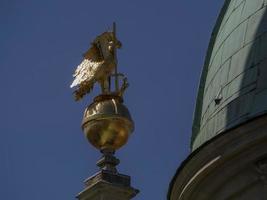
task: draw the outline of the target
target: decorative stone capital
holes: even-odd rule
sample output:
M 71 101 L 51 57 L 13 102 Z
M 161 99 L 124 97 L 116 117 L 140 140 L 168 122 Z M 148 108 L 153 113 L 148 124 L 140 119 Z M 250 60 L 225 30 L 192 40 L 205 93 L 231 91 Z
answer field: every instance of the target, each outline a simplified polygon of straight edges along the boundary
M 107 149 L 101 151 L 103 154 L 102 158 L 96 163 L 100 167 L 100 171 L 91 177 L 85 180 L 86 189 L 79 193 L 77 197 L 80 200 L 129 200 L 136 196 L 139 191 L 131 187 L 131 177 L 129 176 L 118 173 L 117 168 L 116 170 L 116 165 L 118 165 L 120 161 L 114 156 L 114 152 Z
M 124 175 L 116 173 L 112 173 L 106 170 L 102 170 L 96 174 L 85 181 L 85 185 L 87 186 L 85 190 L 78 194 L 77 198 L 80 200 L 129 200 L 136 196 L 136 195 L 139 191 L 131 187 L 130 178 L 129 176 Z

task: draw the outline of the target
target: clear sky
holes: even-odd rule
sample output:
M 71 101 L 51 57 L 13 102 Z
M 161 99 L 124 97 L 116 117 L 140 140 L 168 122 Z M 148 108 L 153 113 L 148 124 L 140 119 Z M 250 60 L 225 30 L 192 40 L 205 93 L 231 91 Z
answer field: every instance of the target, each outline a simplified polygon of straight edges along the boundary
M 117 22 L 118 36 L 124 47 L 118 51 L 119 63 L 119 70 L 128 76 L 130 87 L 125 94 L 125 102 L 132 114 L 136 128 L 127 145 L 116 153 L 121 162 L 118 168 L 120 172 L 132 176 L 132 185 L 142 191 L 134 200 L 162 200 L 166 198 L 169 183 L 177 168 L 190 152 L 189 148 L 194 105 L 200 75 L 211 32 L 223 1 L 205 0 L 146 0 L 120 0 L 110 1 L 96 0 L 0 0 L 0 87 L 1 91 L 0 108 L 0 199 L 11 200 L 72 200 L 84 188 L 83 180 L 92 175 L 98 170 L 95 164 L 101 154 L 86 141 L 80 127 L 83 111 L 86 106 L 99 91 L 96 89 L 93 94 L 78 103 L 74 101 L 69 86 L 72 81 L 72 74 L 76 67 L 82 61 L 82 55 L 88 48 L 91 40 L 112 25 L 113 20 Z

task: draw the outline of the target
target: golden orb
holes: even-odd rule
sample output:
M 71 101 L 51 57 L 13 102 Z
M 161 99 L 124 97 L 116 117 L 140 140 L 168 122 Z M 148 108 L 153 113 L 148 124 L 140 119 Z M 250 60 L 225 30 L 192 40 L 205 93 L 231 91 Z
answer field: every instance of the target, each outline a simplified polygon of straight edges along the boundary
M 115 151 L 127 143 L 128 138 L 134 129 L 134 123 L 127 108 L 123 103 L 123 101 L 121 97 L 114 95 L 100 95 L 94 99 L 94 102 L 86 108 L 83 118 L 82 124 L 82 128 L 86 137 L 91 144 L 98 149 L 102 150 L 105 149 L 110 149 Z

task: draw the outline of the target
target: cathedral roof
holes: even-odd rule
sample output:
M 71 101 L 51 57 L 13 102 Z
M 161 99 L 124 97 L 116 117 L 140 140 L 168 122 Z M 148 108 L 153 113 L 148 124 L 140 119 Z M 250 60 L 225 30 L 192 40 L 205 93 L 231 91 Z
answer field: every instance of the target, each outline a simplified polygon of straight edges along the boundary
M 226 0 L 219 16 L 212 34 L 205 61 L 201 77 L 198 94 L 192 130 L 192 149 L 193 151 L 211 139 L 218 135 L 255 117 L 267 112 L 267 12 L 266 8 L 267 4 L 267 0 Z

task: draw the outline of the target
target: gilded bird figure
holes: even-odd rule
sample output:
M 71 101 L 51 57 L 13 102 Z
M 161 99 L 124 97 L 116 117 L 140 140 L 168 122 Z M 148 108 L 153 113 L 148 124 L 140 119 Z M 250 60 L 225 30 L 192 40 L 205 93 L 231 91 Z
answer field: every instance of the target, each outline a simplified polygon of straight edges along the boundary
M 105 32 L 100 35 L 96 37 L 92 44 L 91 48 L 84 54 L 84 58 L 82 62 L 78 66 L 73 75 L 74 80 L 70 87 L 72 88 L 75 87 L 76 89 L 74 92 L 75 100 L 79 100 L 83 98 L 83 96 L 91 91 L 93 87 L 96 82 L 100 83 L 103 94 L 108 94 L 110 91 L 110 78 L 117 64 L 116 51 L 117 48 L 121 48 L 121 43 L 117 39 L 114 32 Z

